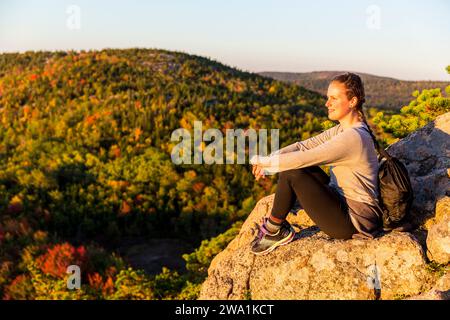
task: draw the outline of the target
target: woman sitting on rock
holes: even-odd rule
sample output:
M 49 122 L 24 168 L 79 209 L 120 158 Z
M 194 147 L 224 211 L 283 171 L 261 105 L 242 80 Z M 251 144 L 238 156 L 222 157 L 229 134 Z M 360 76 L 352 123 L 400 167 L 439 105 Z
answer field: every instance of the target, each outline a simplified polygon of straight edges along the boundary
M 334 77 L 328 88 L 326 105 L 329 119 L 337 120 L 339 124 L 309 139 L 289 145 L 266 157 L 258 156 L 253 157 L 250 162 L 253 166 L 253 173 L 257 181 L 266 174 L 280 173 L 272 211 L 269 217 L 265 217 L 256 238 L 252 243 L 252 252 L 259 255 L 269 253 L 277 247 L 293 241 L 295 232 L 291 225 L 286 221 L 286 217 L 293 207 L 297 198 L 301 206 L 316 225 L 330 237 L 338 239 L 348 239 L 360 236 L 372 239 L 382 227 L 382 215 L 378 200 L 378 160 L 374 143 L 375 139 L 366 121 L 362 108 L 365 98 L 364 87 L 360 77 L 352 72 Z M 331 168 L 329 177 L 318 165 L 325 165 Z

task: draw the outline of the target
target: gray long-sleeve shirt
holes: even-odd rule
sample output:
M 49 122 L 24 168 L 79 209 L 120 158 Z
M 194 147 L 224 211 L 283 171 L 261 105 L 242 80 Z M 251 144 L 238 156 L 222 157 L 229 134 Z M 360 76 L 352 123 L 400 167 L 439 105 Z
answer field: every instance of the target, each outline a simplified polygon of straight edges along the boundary
M 249 163 L 261 165 L 267 174 L 272 174 L 288 170 L 317 165 L 325 165 L 330 167 L 330 179 L 329 186 L 333 188 L 347 205 L 351 219 L 357 230 L 365 236 L 372 237 L 380 225 L 381 210 L 378 204 L 378 161 L 374 143 L 370 135 L 364 128 L 368 126 L 363 122 L 357 122 L 352 127 L 344 129 L 340 124 L 326 130 L 320 134 L 303 141 L 297 142 L 281 149 L 266 157 L 256 156 L 251 159 Z

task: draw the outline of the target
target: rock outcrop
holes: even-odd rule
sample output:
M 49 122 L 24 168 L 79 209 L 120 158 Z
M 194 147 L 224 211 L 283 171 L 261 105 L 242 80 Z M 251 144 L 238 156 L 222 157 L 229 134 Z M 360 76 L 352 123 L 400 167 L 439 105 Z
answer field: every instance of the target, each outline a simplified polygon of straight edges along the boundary
M 268 255 L 255 257 L 250 251 L 250 244 L 255 235 L 256 225 L 262 217 L 269 214 L 273 204 L 274 194 L 260 200 L 243 225 L 238 236 L 220 253 L 213 260 L 208 271 L 208 276 L 201 289 L 200 299 L 394 299 L 408 297 L 419 299 L 447 298 L 449 296 L 448 275 L 444 275 L 438 283 L 436 273 L 430 272 L 427 256 L 438 263 L 448 263 L 449 219 L 449 176 L 450 153 L 449 149 L 450 113 L 447 113 L 389 148 L 389 153 L 401 159 L 408 168 L 415 193 L 415 200 L 413 208 L 413 220 L 416 226 L 429 231 L 426 241 L 419 239 L 412 233 L 392 232 L 372 240 L 353 239 L 349 240 L 336 240 L 330 238 L 316 227 L 303 210 L 294 215 L 290 214 L 287 219 L 297 230 L 296 240 L 275 250 Z
M 450 197 L 445 197 L 438 201 L 436 207 L 436 213 L 435 218 L 428 223 L 428 235 L 426 240 L 427 254 L 429 259 L 441 264 L 448 264 L 450 261 Z
M 333 240 L 315 227 L 308 227 L 298 232 L 296 241 L 277 249 L 267 256 L 254 256 L 250 251 L 250 244 L 254 237 L 254 224 L 270 211 L 273 201 L 273 195 L 261 199 L 241 229 L 240 233 L 223 252 L 219 253 L 211 263 L 208 277 L 202 287 L 200 299 L 275 299 L 392 299 L 397 297 L 413 295 L 429 289 L 426 285 L 431 279 L 425 268 L 426 264 L 425 255 L 421 246 L 413 236 L 407 233 L 392 233 L 374 240 Z M 290 222 L 302 229 L 305 225 L 297 225 L 291 217 Z M 304 215 L 303 209 L 299 214 Z

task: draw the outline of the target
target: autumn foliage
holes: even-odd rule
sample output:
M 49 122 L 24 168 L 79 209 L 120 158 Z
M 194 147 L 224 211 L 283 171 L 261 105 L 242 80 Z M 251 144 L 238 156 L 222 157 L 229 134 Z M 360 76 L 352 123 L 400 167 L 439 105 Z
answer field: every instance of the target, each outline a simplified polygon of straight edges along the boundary
M 57 244 L 54 246 L 47 249 L 47 251 L 36 259 L 37 264 L 40 270 L 44 273 L 56 277 L 60 278 L 65 276 L 68 266 L 72 265 L 76 265 L 84 270 L 87 262 L 86 250 L 84 246 L 75 247 L 67 243 L 63 243 L 61 244 Z

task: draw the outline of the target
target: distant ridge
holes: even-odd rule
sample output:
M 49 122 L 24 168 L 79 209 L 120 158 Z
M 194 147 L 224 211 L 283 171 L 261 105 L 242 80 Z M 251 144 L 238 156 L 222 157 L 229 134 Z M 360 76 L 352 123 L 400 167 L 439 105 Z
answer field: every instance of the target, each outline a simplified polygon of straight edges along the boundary
M 412 100 L 412 94 L 415 90 L 419 90 L 435 88 L 445 89 L 445 87 L 450 85 L 450 82 L 442 81 L 412 81 L 400 80 L 393 78 L 361 73 L 353 71 L 361 76 L 365 84 L 366 96 L 367 101 L 366 106 L 387 109 L 393 109 L 397 110 L 406 105 Z M 260 75 L 286 82 L 291 82 L 322 94 L 325 96 L 330 79 L 337 75 L 346 71 L 317 71 L 315 72 L 298 73 L 284 72 L 259 72 Z

